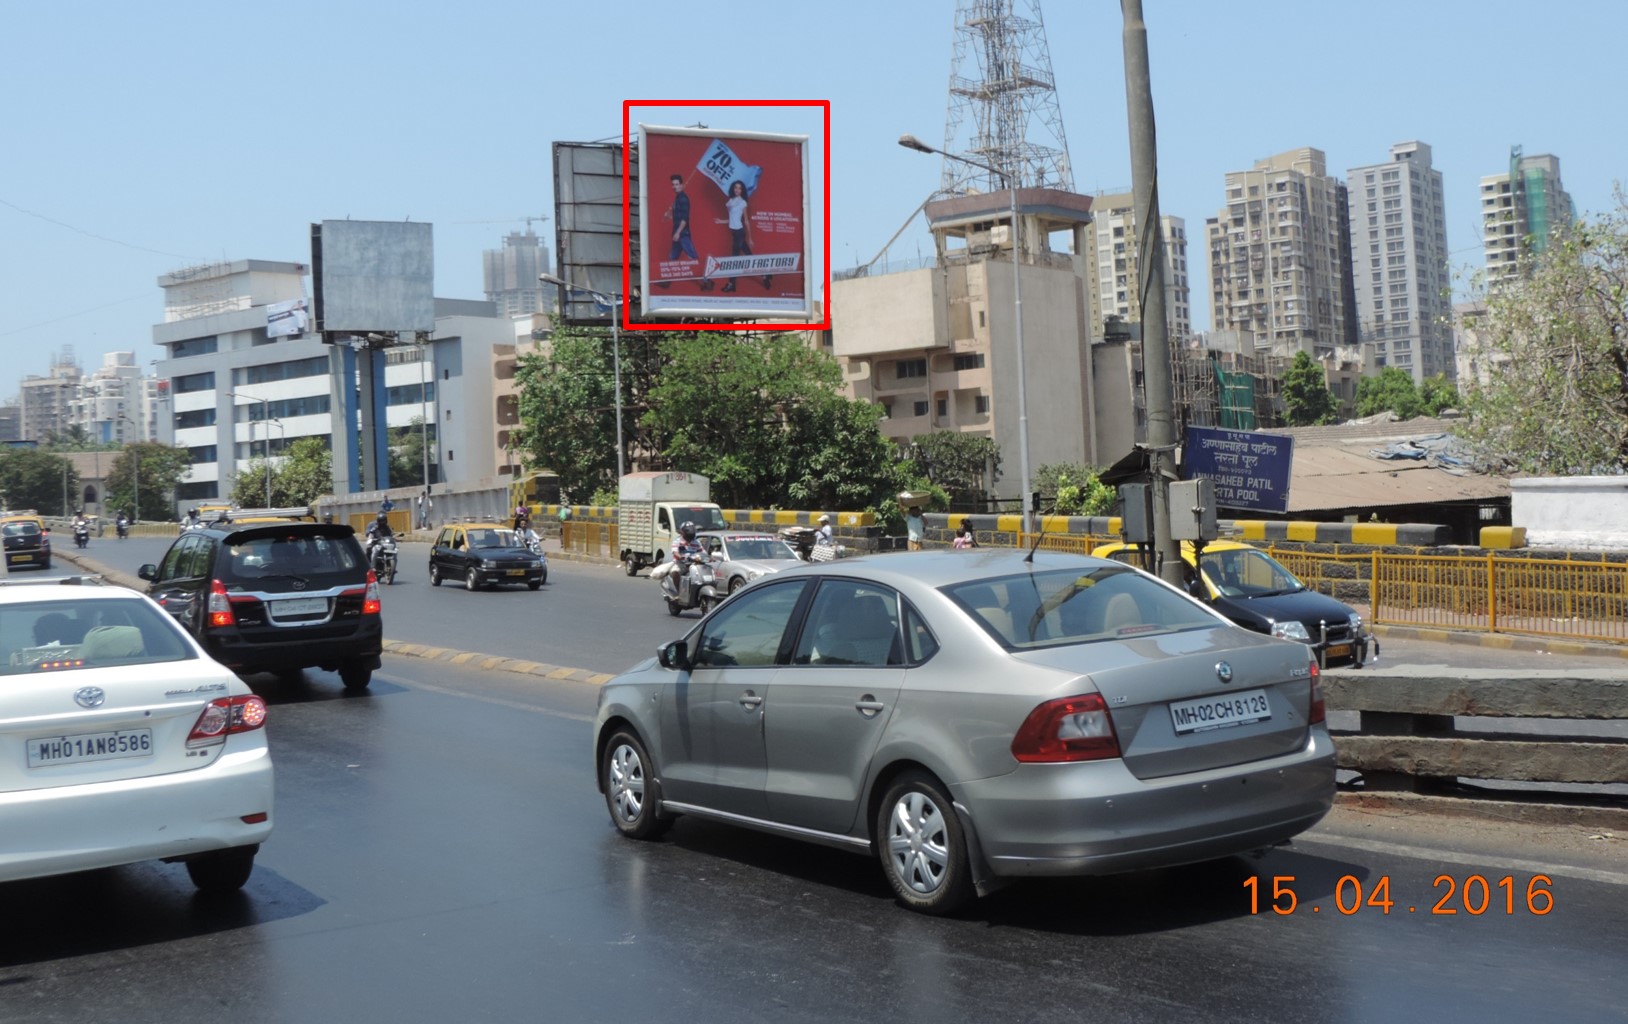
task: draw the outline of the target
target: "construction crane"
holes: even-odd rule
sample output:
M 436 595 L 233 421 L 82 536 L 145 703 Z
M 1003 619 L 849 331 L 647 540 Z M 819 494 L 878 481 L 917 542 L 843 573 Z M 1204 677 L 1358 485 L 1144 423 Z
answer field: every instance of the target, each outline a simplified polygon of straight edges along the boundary
M 520 216 L 508 218 L 491 220 L 473 220 L 449 222 L 453 224 L 475 225 L 498 224 L 510 224 L 523 220 L 526 225 L 527 232 L 532 233 L 532 222 L 542 223 L 550 219 L 546 214 L 536 216 Z

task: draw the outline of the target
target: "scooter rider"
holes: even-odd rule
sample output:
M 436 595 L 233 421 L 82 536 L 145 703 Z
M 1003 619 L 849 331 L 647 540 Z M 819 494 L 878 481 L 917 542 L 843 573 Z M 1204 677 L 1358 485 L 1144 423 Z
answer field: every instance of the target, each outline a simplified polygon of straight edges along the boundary
M 393 538 L 393 531 L 388 521 L 388 514 L 381 510 L 373 522 L 368 525 L 365 535 L 367 542 L 367 552 L 368 562 L 370 566 L 374 564 L 375 550 L 379 543 L 386 538 Z
M 688 572 L 690 566 L 703 560 L 705 556 L 705 550 L 697 539 L 697 529 L 694 523 L 686 521 L 680 525 L 679 531 L 672 544 L 671 553 L 674 570 L 665 577 L 664 586 L 670 594 L 676 597 L 679 591 L 679 576 Z

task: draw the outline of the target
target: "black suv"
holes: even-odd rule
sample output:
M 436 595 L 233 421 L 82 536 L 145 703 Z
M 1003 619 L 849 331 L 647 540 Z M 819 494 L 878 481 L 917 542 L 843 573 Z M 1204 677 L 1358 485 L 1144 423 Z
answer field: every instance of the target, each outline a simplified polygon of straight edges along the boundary
M 261 671 L 289 675 L 308 667 L 337 670 L 346 689 L 363 690 L 380 664 L 382 625 L 378 584 L 351 526 L 328 523 L 259 520 L 250 522 L 219 521 L 179 536 L 159 565 L 143 564 L 138 575 L 150 583 L 147 593 L 169 611 L 218 661 L 242 675 Z

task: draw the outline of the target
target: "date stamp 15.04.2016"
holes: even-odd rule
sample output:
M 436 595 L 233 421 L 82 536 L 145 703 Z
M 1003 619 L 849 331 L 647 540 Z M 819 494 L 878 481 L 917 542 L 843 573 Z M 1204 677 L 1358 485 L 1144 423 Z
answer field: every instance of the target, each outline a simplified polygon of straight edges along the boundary
M 1402 904 L 1393 898 L 1390 875 L 1382 873 L 1366 882 L 1349 873 L 1336 880 L 1332 903 L 1337 917 L 1361 914 L 1421 913 L 1438 916 L 1499 914 L 1543 916 L 1555 909 L 1550 877 L 1539 873 L 1525 878 L 1510 875 L 1494 878 L 1475 873 L 1461 878 L 1447 874 L 1437 875 L 1431 886 L 1434 899 Z M 1252 915 L 1268 911 L 1279 916 L 1322 912 L 1322 904 L 1302 903 L 1295 889 L 1296 875 L 1271 875 L 1269 892 L 1265 878 L 1254 876 L 1243 880 Z

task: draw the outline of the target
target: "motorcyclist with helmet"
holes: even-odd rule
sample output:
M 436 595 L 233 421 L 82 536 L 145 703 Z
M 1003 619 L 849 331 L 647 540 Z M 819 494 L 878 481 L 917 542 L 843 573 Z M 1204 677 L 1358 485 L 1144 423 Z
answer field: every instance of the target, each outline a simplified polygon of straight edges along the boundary
M 689 571 L 689 567 L 705 559 L 705 550 L 697 538 L 697 526 L 692 522 L 686 521 L 680 525 L 678 534 L 674 539 L 671 549 L 673 569 L 666 577 L 663 584 L 670 594 L 676 597 L 679 589 L 679 576 Z
M 366 552 L 369 566 L 375 565 L 375 554 L 378 544 L 387 538 L 393 538 L 394 534 L 388 520 L 387 512 L 381 511 L 373 522 L 369 523 L 366 529 L 365 536 L 367 543 Z

